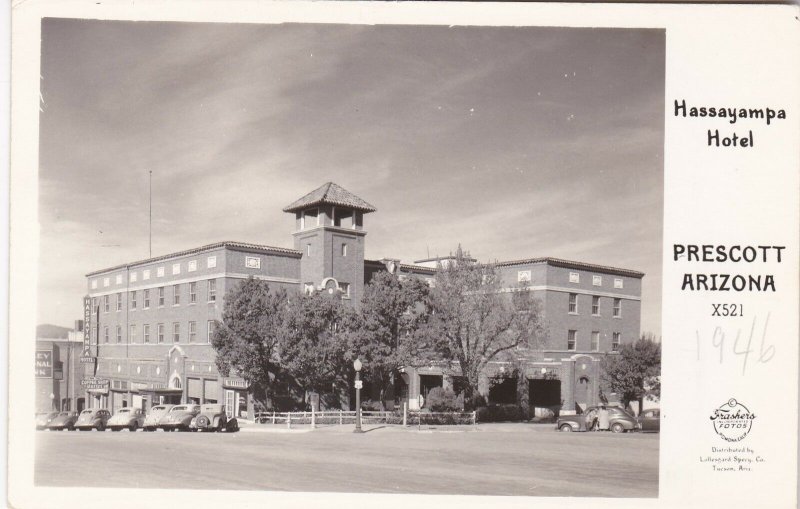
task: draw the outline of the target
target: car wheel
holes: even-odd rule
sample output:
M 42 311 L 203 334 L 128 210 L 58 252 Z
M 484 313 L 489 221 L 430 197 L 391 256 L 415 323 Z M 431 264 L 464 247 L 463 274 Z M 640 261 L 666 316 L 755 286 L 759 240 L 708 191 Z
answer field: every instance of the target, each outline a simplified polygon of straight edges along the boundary
M 559 429 L 559 431 L 564 432 L 572 432 L 573 430 L 572 426 L 569 424 L 562 424 Z
M 96 429 L 98 431 L 105 431 L 105 424 L 101 422 L 97 424 Z
M 131 432 L 135 432 L 137 429 L 138 425 L 139 424 L 135 422 L 131 424 L 130 423 L 129 430 Z
M 625 430 L 624 426 L 620 423 L 614 423 L 611 427 L 611 431 L 614 433 L 621 433 L 625 431 Z

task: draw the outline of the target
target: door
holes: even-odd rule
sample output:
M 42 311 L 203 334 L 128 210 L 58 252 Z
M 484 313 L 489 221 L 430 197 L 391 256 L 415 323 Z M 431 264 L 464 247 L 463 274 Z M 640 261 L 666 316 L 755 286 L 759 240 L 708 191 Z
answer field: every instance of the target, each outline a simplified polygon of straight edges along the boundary
M 642 431 L 659 431 L 659 410 L 647 410 L 642 414 L 641 419 Z
M 584 410 L 588 407 L 589 389 L 589 385 L 590 385 L 588 377 L 583 376 L 579 378 L 578 382 L 575 389 L 575 402 L 577 406 Z
M 225 390 L 225 405 L 226 415 L 231 416 L 235 416 L 238 409 L 238 401 L 235 391 L 231 390 Z

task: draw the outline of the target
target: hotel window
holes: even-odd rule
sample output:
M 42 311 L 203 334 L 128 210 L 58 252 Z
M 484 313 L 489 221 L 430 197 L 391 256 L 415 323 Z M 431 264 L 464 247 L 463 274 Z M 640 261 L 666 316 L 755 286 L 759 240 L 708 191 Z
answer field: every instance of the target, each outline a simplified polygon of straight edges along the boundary
M 523 271 L 518 271 L 518 282 L 530 282 L 531 280 L 531 271 L 529 270 L 525 270 Z
M 599 331 L 593 331 L 591 334 L 591 350 L 594 351 L 599 351 L 600 334 Z
M 207 259 L 207 268 L 215 268 L 217 264 L 217 260 L 216 256 L 209 256 Z
M 343 294 L 343 298 L 350 298 L 350 284 L 348 283 L 339 283 L 339 289 Z
M 144 326 L 143 324 L 143 340 L 145 344 L 150 343 L 150 326 L 149 324 L 145 324 Z
M 179 284 L 175 284 L 174 286 L 173 284 L 173 306 L 177 306 L 180 305 L 180 286 Z
M 616 318 L 620 318 L 621 316 L 621 299 L 617 298 L 615 298 L 613 302 L 613 317 Z
M 257 257 L 253 257 L 247 256 L 245 259 L 245 264 L 246 268 L 257 269 L 261 268 L 261 259 Z
M 304 294 L 309 295 L 313 294 L 314 290 L 314 284 L 312 283 L 305 283 L 304 286 Z
M 142 274 L 143 278 L 141 279 L 145 280 L 149 280 L 150 278 L 151 271 L 148 269 L 144 270 L 143 270 Z
M 137 307 L 137 292 L 135 291 L 131 291 L 130 294 L 130 308 L 134 311 Z
M 104 343 L 109 343 L 109 330 L 108 326 L 105 326 L 104 329 Z
M 346 257 L 347 255 L 347 244 L 345 243 L 344 242 L 341 246 L 341 253 L 342 257 Z
M 144 291 L 143 289 L 143 308 L 147 310 L 150 306 L 150 291 L 149 289 L 145 289 Z
M 110 284 L 110 279 L 109 277 L 105 277 L 103 280 L 103 285 L 104 287 L 108 287 Z
M 157 327 L 157 341 L 159 344 L 164 343 L 165 339 L 165 329 L 164 324 L 158 324 Z
M 572 283 L 579 283 L 580 281 L 580 274 L 576 272 L 570 272 L 569 275 L 569 282 Z
M 135 272 L 131 272 L 129 275 L 129 281 L 132 282 L 136 282 L 137 280 L 137 273 Z
M 614 288 L 618 289 L 622 289 L 623 287 L 623 280 L 620 278 L 615 278 L 614 281 Z
M 173 343 L 179 343 L 180 341 L 180 323 L 174 321 L 173 326 Z
M 569 330 L 568 333 L 567 350 L 574 350 L 576 349 L 577 331 L 575 330 Z
M 189 283 L 189 300 L 190 304 L 196 303 L 196 282 L 193 282 Z
M 115 276 L 115 283 L 118 284 L 122 284 L 122 276 L 123 275 L 119 274 Z
M 214 279 L 210 279 L 212 280 L 208 280 L 208 302 L 215 302 L 216 300 L 216 280 Z
M 176 263 L 172 265 L 172 275 L 176 275 L 180 274 L 181 270 L 181 268 L 180 263 Z
M 215 329 L 215 321 L 210 319 L 207 323 L 207 342 L 210 343 Z
M 104 306 L 104 312 L 109 312 L 109 295 L 105 295 L 103 298 Z
M 577 302 L 577 294 L 575 294 L 571 293 L 570 295 L 569 293 L 569 305 L 568 310 L 570 314 L 576 314 L 578 313 Z
M 621 333 L 615 332 L 612 336 L 612 341 L 611 350 L 617 352 L 615 351 L 619 351 L 620 344 L 621 340 Z
M 93 280 L 91 280 L 91 287 L 92 289 L 96 289 L 97 287 L 97 280 L 95 279 Z
M 192 260 L 188 262 L 187 267 L 187 271 L 189 272 L 193 272 L 197 270 L 197 262 L 196 260 Z
M 116 341 L 117 343 L 121 343 L 122 341 L 122 327 L 119 325 L 117 325 L 116 328 Z
M 130 325 L 129 339 L 129 343 L 133 343 L 132 344 L 136 342 L 136 326 L 137 325 L 134 324 Z
M 597 296 L 592 296 L 592 315 L 597 316 L 601 315 L 600 314 L 599 307 L 599 297 Z
M 122 295 L 121 293 L 117 293 L 116 296 L 116 309 L 118 312 L 122 310 Z
M 188 342 L 192 343 L 196 342 L 196 337 L 197 333 L 196 322 L 191 320 L 188 324 L 189 328 L 188 335 L 189 333 Z
M 159 307 L 163 307 L 165 303 L 165 288 L 163 287 L 159 287 L 158 290 L 158 305 Z
M 165 267 L 162 266 L 157 268 L 157 277 L 163 277 L 165 273 Z
M 592 282 L 593 286 L 602 286 L 602 277 L 598 275 L 593 275 Z

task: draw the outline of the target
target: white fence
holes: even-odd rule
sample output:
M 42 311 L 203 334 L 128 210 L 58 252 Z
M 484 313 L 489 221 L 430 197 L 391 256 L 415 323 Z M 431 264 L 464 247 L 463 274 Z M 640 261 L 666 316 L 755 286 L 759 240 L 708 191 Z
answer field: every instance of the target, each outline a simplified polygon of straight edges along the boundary
M 400 424 L 405 426 L 412 425 L 432 424 L 447 425 L 463 424 L 476 425 L 476 412 L 423 412 L 407 410 L 403 412 L 373 411 L 361 411 L 361 424 Z M 256 412 L 253 418 L 257 424 L 284 425 L 289 429 L 294 425 L 309 425 L 314 428 L 320 425 L 333 425 L 356 424 L 356 411 L 340 411 L 302 412 Z

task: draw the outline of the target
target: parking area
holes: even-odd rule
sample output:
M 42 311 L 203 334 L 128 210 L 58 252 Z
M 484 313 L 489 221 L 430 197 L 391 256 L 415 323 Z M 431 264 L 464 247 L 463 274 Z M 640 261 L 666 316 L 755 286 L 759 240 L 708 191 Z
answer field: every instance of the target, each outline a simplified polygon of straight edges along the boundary
M 552 425 L 512 424 L 486 424 L 473 427 L 404 428 L 397 426 L 366 426 L 367 433 L 353 434 L 351 426 L 332 426 L 314 430 L 304 429 L 260 428 L 260 433 L 245 429 L 238 433 L 50 432 L 36 432 L 36 485 L 112 487 L 399 493 L 554 496 L 657 497 L 658 488 L 659 435 L 636 433 L 558 433 Z

